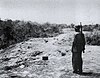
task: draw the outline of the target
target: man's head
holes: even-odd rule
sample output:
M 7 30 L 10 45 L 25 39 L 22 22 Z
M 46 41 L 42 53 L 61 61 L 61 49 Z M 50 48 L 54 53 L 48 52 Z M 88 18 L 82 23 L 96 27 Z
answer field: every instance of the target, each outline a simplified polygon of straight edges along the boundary
M 75 30 L 76 32 L 80 32 L 81 26 L 75 26 Z

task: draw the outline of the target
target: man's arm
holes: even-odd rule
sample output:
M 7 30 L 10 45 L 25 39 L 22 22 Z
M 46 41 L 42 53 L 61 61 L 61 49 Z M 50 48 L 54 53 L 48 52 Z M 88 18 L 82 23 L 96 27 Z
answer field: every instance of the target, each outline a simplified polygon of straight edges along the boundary
M 75 35 L 74 38 L 72 46 L 72 51 L 73 53 L 73 48 L 76 46 L 77 42 L 77 35 Z
M 85 46 L 86 42 L 85 41 L 85 37 L 83 33 L 83 53 L 85 53 L 85 52 L 84 49 L 85 51 Z

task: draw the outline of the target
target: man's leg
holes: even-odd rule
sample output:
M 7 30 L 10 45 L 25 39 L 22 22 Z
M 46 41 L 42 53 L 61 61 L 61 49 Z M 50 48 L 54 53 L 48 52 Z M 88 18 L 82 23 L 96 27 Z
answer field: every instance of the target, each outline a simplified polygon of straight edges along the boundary
M 73 73 L 77 73 L 78 72 L 77 59 L 77 53 L 73 53 L 72 58 L 72 63 L 73 69 Z
M 79 73 L 82 73 L 83 72 L 82 69 L 83 62 L 81 57 L 79 68 Z
M 82 54 L 83 53 L 79 54 L 79 63 L 78 70 L 79 68 L 79 73 L 82 73 L 82 67 L 83 63 L 82 58 Z

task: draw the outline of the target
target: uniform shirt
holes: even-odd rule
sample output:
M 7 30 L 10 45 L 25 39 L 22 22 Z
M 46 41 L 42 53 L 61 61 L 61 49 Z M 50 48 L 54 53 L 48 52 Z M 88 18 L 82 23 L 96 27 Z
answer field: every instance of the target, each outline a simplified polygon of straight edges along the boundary
M 85 50 L 85 38 L 83 33 L 79 32 L 80 33 L 75 33 L 75 35 L 72 47 L 72 52 L 83 52 L 81 51 Z

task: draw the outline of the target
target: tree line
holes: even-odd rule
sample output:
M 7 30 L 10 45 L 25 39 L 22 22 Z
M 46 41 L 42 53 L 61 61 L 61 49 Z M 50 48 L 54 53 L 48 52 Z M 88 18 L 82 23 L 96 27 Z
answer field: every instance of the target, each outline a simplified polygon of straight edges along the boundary
M 0 49 L 3 48 L 5 48 L 12 44 L 14 44 L 22 41 L 27 40 L 31 37 L 36 38 L 52 37 L 57 35 L 61 33 L 61 29 L 65 27 L 63 25 L 61 28 L 61 25 L 55 24 L 51 24 L 47 22 L 48 23 L 40 24 L 36 22 L 26 21 L 14 20 L 16 21 L 14 21 L 10 19 L 6 19 L 8 20 L 0 20 Z

